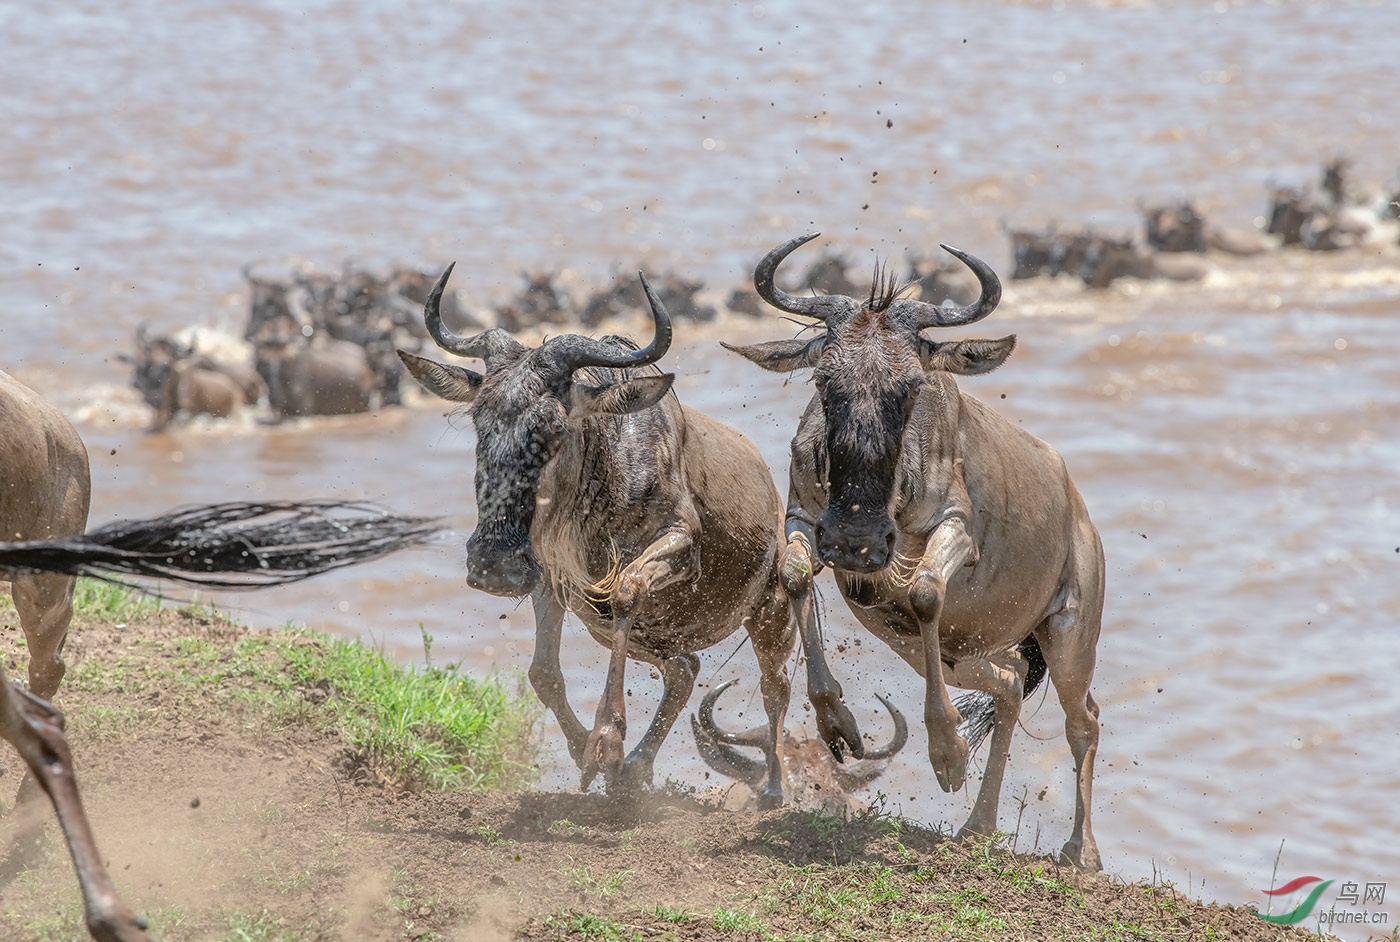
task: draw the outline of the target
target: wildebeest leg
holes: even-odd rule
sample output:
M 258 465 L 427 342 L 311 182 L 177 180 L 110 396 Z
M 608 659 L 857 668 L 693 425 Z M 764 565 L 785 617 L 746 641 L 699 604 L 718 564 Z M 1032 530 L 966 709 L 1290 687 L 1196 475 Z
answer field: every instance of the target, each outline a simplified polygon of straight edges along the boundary
M 61 654 L 72 616 L 72 594 L 76 580 L 72 576 L 54 575 L 16 575 L 12 583 L 13 599 L 30 654 L 29 674 L 30 692 L 45 700 L 52 699 L 59 687 L 66 670 Z
M 975 552 L 975 546 L 960 518 L 952 517 L 943 521 L 931 534 L 909 589 L 909 601 L 919 622 L 923 651 L 923 671 L 926 683 L 925 720 L 928 736 L 930 762 L 941 788 L 946 792 L 958 791 L 964 783 L 969 750 L 966 741 L 956 732 L 960 716 L 947 691 L 939 638 L 939 623 L 946 594 L 947 581 Z
M 1099 738 L 1098 706 L 1089 690 L 1096 661 L 1096 648 L 1100 632 L 1104 586 L 1103 559 L 1098 537 L 1085 518 L 1074 551 L 1073 568 L 1064 606 L 1034 631 L 1065 716 L 1066 735 L 1076 767 L 1076 809 L 1071 839 L 1062 847 L 1061 856 L 1081 869 L 1100 871 L 1103 866 L 1092 831 L 1091 816 L 1093 766 Z
M 758 797 L 759 810 L 782 807 L 784 799 L 785 756 L 783 751 L 785 717 L 789 705 L 791 688 L 786 666 L 796 641 L 788 605 L 770 605 L 757 614 L 749 632 L 760 668 L 760 684 L 769 725 L 765 746 L 766 760 L 766 775 L 763 790 Z
M 663 741 L 669 733 L 691 695 L 700 666 L 699 659 L 692 653 L 665 659 L 658 665 L 663 677 L 663 696 L 656 713 L 646 732 L 627 758 L 623 766 L 624 785 L 631 788 L 652 783 L 654 759 Z
M 803 650 L 807 665 L 807 687 L 819 735 L 839 762 L 848 748 L 855 758 L 863 758 L 864 746 L 855 717 L 844 703 L 842 686 L 831 672 L 825 658 L 812 591 L 813 580 L 820 569 L 812 549 L 816 540 L 809 524 L 790 516 L 787 525 L 787 543 L 781 558 L 781 579 L 791 601 L 793 616 L 800 628 Z
M 990 751 L 980 788 L 972 811 L 958 836 L 970 834 L 989 835 L 996 831 L 999 799 L 1011 741 L 1022 703 L 1022 692 L 1028 665 L 1019 652 L 1012 650 L 984 659 L 959 662 L 949 674 L 949 682 L 963 688 L 983 691 L 991 695 L 995 711 L 992 730 Z
M 559 657 L 562 624 L 566 610 L 548 587 L 543 585 L 531 596 L 536 622 L 535 648 L 528 672 L 530 682 L 541 702 L 555 717 L 565 736 L 570 753 L 576 764 L 581 767 L 589 731 L 578 718 L 568 701 Z
M 614 621 L 614 636 L 604 690 L 596 715 L 594 728 L 588 737 L 582 769 L 581 787 L 586 788 L 601 769 L 608 785 L 618 782 L 623 760 L 626 730 L 624 678 L 631 624 L 639 608 L 651 592 L 694 574 L 696 546 L 687 528 L 678 527 L 667 531 L 621 571 L 609 599 Z
M 50 703 L 12 685 L 0 672 L 0 734 L 14 746 L 52 802 L 71 854 L 84 901 L 86 923 L 92 936 L 100 942 L 149 942 L 144 923 L 118 896 L 99 854 L 77 790 L 69 748 L 63 734 L 63 717 Z

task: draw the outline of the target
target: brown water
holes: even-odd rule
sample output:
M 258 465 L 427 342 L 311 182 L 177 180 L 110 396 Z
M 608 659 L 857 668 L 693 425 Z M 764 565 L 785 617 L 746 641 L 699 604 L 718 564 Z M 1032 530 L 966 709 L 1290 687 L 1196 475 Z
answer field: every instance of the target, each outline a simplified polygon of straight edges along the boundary
M 455 283 L 479 303 L 515 290 L 521 268 L 568 267 L 597 282 L 621 265 L 694 274 L 726 292 L 773 243 L 815 228 L 856 259 L 930 251 L 946 240 L 1007 265 L 998 220 L 1135 226 L 1135 200 L 1191 195 L 1211 217 L 1244 228 L 1265 208 L 1265 182 L 1311 183 L 1322 158 L 1352 154 L 1357 181 L 1381 182 L 1400 160 L 1399 7 L 1389 4 L 1017 3 L 713 4 L 678 13 L 645 4 L 324 3 L 76 3 L 50 13 L 0 4 L 0 188 L 0 363 L 75 414 L 94 458 L 94 522 L 195 502 L 253 496 L 371 497 L 402 510 L 446 514 L 459 531 L 441 546 L 295 588 L 232 600 L 256 626 L 299 620 L 420 656 L 419 624 L 435 637 L 434 657 L 514 670 L 529 662 L 530 611 L 467 590 L 460 579 L 461 544 L 472 525 L 472 431 L 434 407 L 271 428 L 249 423 L 149 435 L 113 352 L 127 349 L 136 324 L 238 326 L 246 303 L 238 267 L 259 258 L 272 272 L 294 264 L 459 262 Z M 1108 868 L 1129 880 L 1161 873 L 1209 899 L 1261 901 L 1282 840 L 1280 874 L 1389 883 L 1390 927 L 1400 916 L 1400 860 L 1393 800 L 1400 789 L 1400 491 L 1400 251 L 1224 262 L 1203 286 L 1122 285 L 1098 295 L 1066 283 L 1012 283 L 985 333 L 1018 332 L 1022 341 L 1008 367 L 964 386 L 1063 451 L 1105 540 L 1110 587 L 1096 688 L 1105 719 L 1096 790 L 1097 831 Z M 787 440 L 810 390 L 723 354 L 715 340 L 783 337 L 793 328 L 777 320 L 681 329 L 670 363 L 683 399 L 752 435 L 783 483 Z M 1069 830 L 1072 774 L 1057 705 L 1038 696 L 1029 704 L 1004 794 L 1002 827 L 1017 826 L 1014 796 L 1028 796 L 1019 842 L 1057 848 Z M 920 684 L 872 641 L 860 644 L 850 618 L 828 589 L 836 664 L 859 703 L 881 688 L 917 718 Z M 971 798 L 938 793 L 917 736 L 878 786 L 893 807 L 922 820 L 960 824 Z M 587 716 L 601 687 L 602 651 L 577 629 L 564 648 L 575 705 Z M 747 677 L 749 719 L 759 714 L 750 655 L 733 640 L 706 654 L 703 681 Z M 706 784 L 683 723 L 660 759 L 659 774 Z M 649 710 L 659 686 L 632 667 L 633 715 Z

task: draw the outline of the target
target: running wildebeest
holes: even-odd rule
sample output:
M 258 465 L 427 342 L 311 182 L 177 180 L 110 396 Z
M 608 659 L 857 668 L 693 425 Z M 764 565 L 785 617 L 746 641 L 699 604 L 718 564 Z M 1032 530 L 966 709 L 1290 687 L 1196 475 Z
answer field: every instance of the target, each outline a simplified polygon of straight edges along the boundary
M 777 573 L 782 504 L 758 450 L 737 431 L 683 405 L 670 392 L 674 376 L 653 368 L 672 342 L 672 327 L 665 306 L 645 278 L 640 279 L 654 322 L 654 339 L 640 351 L 620 337 L 555 336 L 532 350 L 497 327 L 464 339 L 442 325 L 437 303 L 452 269 L 448 266 L 425 306 L 425 323 L 437 344 L 452 354 L 485 360 L 485 374 L 399 352 L 407 368 L 427 389 L 448 400 L 466 403 L 477 433 L 475 488 L 479 523 L 467 543 L 467 583 L 497 596 L 532 598 L 537 638 L 528 677 L 561 726 L 586 788 L 600 770 L 609 791 L 628 792 L 651 780 L 655 755 L 688 699 L 700 663 L 693 653 L 719 642 L 743 625 L 753 643 L 768 720 L 766 806 L 782 803 L 782 732 L 790 692 L 785 663 L 794 646 L 788 603 Z M 581 723 L 567 699 L 558 654 L 565 611 L 574 611 L 596 641 L 612 649 L 604 690 L 591 732 Z M 649 728 L 624 762 L 624 670 L 628 657 L 658 666 L 664 681 L 663 699 Z
M 886 770 L 888 760 L 907 743 L 908 728 L 904 716 L 889 700 L 875 694 L 891 715 L 895 727 L 890 740 L 882 746 L 865 748 L 864 759 L 853 765 L 838 763 L 825 743 L 819 739 L 799 739 L 785 733 L 785 791 L 789 804 L 796 809 L 834 814 L 859 812 L 864 806 L 851 794 L 870 784 Z M 703 697 L 698 715 L 691 715 L 692 728 L 700 756 L 711 769 L 736 780 L 742 790 L 725 792 L 724 807 L 733 810 L 753 810 L 757 808 L 758 790 L 766 779 L 767 765 L 742 754 L 736 747 L 765 748 L 767 730 L 758 728 L 741 733 L 725 731 L 718 726 L 713 715 L 715 703 L 723 692 L 736 681 L 728 681 Z
M 955 792 L 964 784 L 970 747 L 957 728 L 964 711 L 983 723 L 991 713 L 992 745 L 981 787 L 963 832 L 990 833 L 996 829 L 999 796 L 1010 740 L 1023 701 L 1047 666 L 1066 716 L 1066 734 L 1076 767 L 1077 795 L 1074 830 L 1061 855 L 1083 869 L 1102 867 L 1090 822 L 1093 763 L 1098 741 L 1098 707 L 1090 692 L 1105 587 L 1101 541 L 1058 453 L 958 389 L 954 376 L 983 374 L 1001 365 L 1013 349 L 1015 338 L 937 342 L 921 336 L 923 329 L 969 325 L 989 315 L 1001 299 L 1000 281 L 983 261 L 949 246 L 942 246 L 975 272 L 982 287 L 980 299 L 964 307 L 939 307 L 900 297 L 900 285 L 877 273 L 868 298 L 791 296 L 774 285 L 774 270 L 810 234 L 774 248 L 755 268 L 754 286 L 769 304 L 826 328 L 814 337 L 731 348 L 763 368 L 781 373 L 811 367 L 816 388 L 792 442 L 783 580 L 796 609 L 808 662 L 809 690 L 821 734 L 839 757 L 844 742 L 858 756 L 859 733 L 822 655 L 820 638 L 801 616 L 811 602 L 811 579 L 828 565 L 856 618 L 926 679 L 925 715 L 931 764 L 942 789 Z M 975 707 L 962 711 L 950 700 L 945 683 L 983 692 Z
M 145 922 L 120 899 L 104 864 L 79 797 L 61 712 L 48 701 L 58 689 L 66 668 L 61 655 L 72 614 L 72 594 L 76 575 L 110 578 L 115 574 L 142 575 L 212 587 L 243 588 L 280 584 L 372 558 L 424 540 L 438 531 L 433 521 L 393 516 L 362 505 L 326 501 L 220 505 L 178 511 L 152 520 L 113 524 L 83 535 L 89 509 L 90 475 L 86 449 L 76 431 L 60 412 L 18 381 L 0 371 L 0 537 L 9 542 L 0 542 L 0 576 L 8 580 L 30 655 L 28 691 L 9 682 L 0 668 L 0 736 L 11 742 L 54 807 L 80 883 L 89 934 L 100 942 L 149 942 Z M 30 786 L 20 786 L 23 802 Z

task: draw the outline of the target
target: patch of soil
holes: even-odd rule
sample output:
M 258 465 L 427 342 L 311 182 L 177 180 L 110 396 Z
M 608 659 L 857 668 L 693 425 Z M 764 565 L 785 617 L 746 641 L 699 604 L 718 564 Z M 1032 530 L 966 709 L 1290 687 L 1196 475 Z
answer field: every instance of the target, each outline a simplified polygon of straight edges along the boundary
M 1133 887 L 968 844 L 873 813 L 846 820 L 800 812 L 730 813 L 665 789 L 628 802 L 593 794 L 402 793 L 376 785 L 333 734 L 293 721 L 275 725 L 209 700 L 201 701 L 173 679 L 135 691 L 92 684 L 59 695 L 67 712 L 79 781 L 101 846 L 122 892 L 167 942 L 189 939 L 689 939 L 970 937 L 1079 938 L 1205 938 L 1270 939 L 1304 937 L 1262 922 L 1246 910 L 1202 906 L 1166 888 Z M 0 936 L 21 941 L 76 937 L 53 932 L 54 919 L 73 933 L 80 911 L 71 870 L 50 814 L 48 859 L 0 890 Z M 119 631 L 111 625 L 76 625 L 68 651 L 69 663 L 161 657 L 149 640 L 194 636 L 225 643 L 242 630 L 215 618 L 166 610 Z M 10 796 L 20 780 L 12 752 L 0 786 Z M 22 665 L 12 614 L 2 633 Z M 8 846 L 16 827 L 13 813 L 0 826 L 0 846 Z

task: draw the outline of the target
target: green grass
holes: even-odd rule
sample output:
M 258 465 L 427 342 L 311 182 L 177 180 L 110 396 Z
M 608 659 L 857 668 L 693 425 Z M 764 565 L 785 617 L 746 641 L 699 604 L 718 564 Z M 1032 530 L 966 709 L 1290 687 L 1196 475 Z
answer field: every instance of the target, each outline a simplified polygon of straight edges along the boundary
M 160 608 L 160 600 L 142 592 L 136 587 L 121 583 L 80 577 L 75 584 L 72 601 L 75 616 L 118 622 L 151 614 Z M 14 614 L 16 610 L 9 591 L 0 591 L 0 613 Z
M 212 697 L 218 704 L 246 714 L 244 721 L 270 722 L 278 727 L 307 722 L 332 728 L 372 774 L 385 783 L 411 789 L 485 789 L 521 787 L 533 781 L 538 722 L 543 711 L 520 677 L 470 676 L 456 666 L 408 667 L 357 641 L 340 639 L 290 626 L 274 632 L 242 634 L 232 638 L 186 637 L 168 641 L 135 639 L 140 656 L 91 658 L 69 669 L 66 688 L 92 692 L 117 690 L 139 695 L 161 682 L 175 685 L 193 698 Z M 73 718 L 99 736 L 128 720 L 123 708 L 84 704 Z M 113 618 L 122 617 L 112 613 L 145 611 L 146 600 L 98 589 L 84 599 Z

